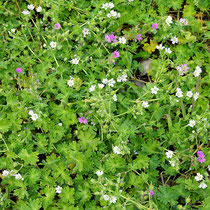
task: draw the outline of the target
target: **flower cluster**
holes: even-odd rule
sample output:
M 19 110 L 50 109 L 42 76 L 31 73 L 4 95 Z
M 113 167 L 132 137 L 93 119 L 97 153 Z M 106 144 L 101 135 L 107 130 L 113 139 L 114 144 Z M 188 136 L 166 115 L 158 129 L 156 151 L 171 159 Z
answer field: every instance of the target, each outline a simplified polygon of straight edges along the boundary
M 205 156 L 202 151 L 197 151 L 198 159 L 199 162 L 202 163 L 206 161 L 205 157 L 204 159 Z
M 178 71 L 180 76 L 181 74 L 181 76 L 184 75 L 184 73 L 190 68 L 186 65 L 188 64 L 181 64 L 181 66 L 179 66 L 176 68 Z
M 127 80 L 127 74 L 122 74 L 122 75 L 117 77 L 117 82 L 126 82 Z
M 32 11 L 33 9 L 34 11 L 35 6 L 32 4 L 28 5 L 27 4 L 27 8 Z M 27 10 L 23 10 L 22 13 L 22 14 L 27 15 L 31 14 L 29 13 L 31 12 Z M 36 10 L 37 12 L 41 12 L 42 11 L 42 7 L 40 6 L 38 6 Z
M 29 113 L 27 114 L 31 115 L 31 119 L 34 121 L 36 121 L 38 119 L 38 115 L 33 112 L 33 110 L 29 110 Z
M 16 178 L 14 179 L 21 180 L 23 181 L 24 179 L 21 175 L 20 173 L 15 174 L 13 170 L 9 171 L 8 170 L 4 170 L 2 173 L 3 178 L 4 177 L 7 177 L 8 175 L 13 176 Z
M 115 196 L 110 197 L 110 196 L 106 194 L 104 195 L 103 196 L 104 200 L 107 201 L 109 200 L 111 205 L 111 203 L 116 203 L 117 199 Z
M 113 3 L 104 3 L 106 4 L 102 4 L 102 8 L 106 10 L 109 8 L 110 9 L 111 9 L 115 6 L 114 5 Z
M 115 10 L 111 10 L 110 13 L 107 14 L 108 19 L 109 18 L 113 17 L 117 19 L 118 18 L 121 16 L 119 12 L 118 14 Z

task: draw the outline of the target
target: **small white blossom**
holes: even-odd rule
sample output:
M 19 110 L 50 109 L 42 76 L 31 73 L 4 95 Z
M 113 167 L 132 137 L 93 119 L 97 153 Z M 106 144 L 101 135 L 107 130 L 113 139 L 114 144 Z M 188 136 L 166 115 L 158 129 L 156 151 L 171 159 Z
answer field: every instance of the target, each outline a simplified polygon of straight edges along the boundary
M 58 123 L 58 126 L 62 127 L 62 123 Z
M 108 82 L 108 78 L 107 80 L 106 78 L 102 80 L 102 83 L 107 84 Z
M 28 5 L 27 7 L 29 10 L 33 10 L 34 9 L 34 5 L 32 4 Z
M 34 115 L 30 115 L 33 116 L 30 118 L 34 121 L 36 121 L 38 119 L 38 115 L 36 114 L 32 114 Z
M 27 15 L 31 14 L 30 13 L 30 12 L 31 11 L 26 10 L 22 11 L 22 14 Z
M 178 43 L 178 38 L 176 36 L 171 39 L 173 45 L 174 44 Z
M 203 182 L 201 184 L 200 182 L 199 188 L 205 189 L 206 187 L 207 189 L 207 185 Z
M 106 194 L 104 195 L 103 196 L 104 200 L 107 200 L 105 201 L 109 200 L 110 197 Z
M 56 193 L 60 194 L 62 190 L 62 187 L 58 186 L 56 188 Z
M 75 80 L 71 79 L 67 81 L 67 83 L 71 88 L 74 84 L 74 81 Z
M 178 88 L 176 89 L 177 93 L 176 91 L 176 96 L 179 98 L 183 97 L 183 93 L 180 88 Z
M 157 94 L 158 90 L 159 92 L 159 87 L 158 89 L 155 85 L 152 89 L 151 87 L 151 93 L 153 94 Z
M 119 43 L 124 44 L 126 44 L 126 38 L 124 37 L 119 37 Z
M 86 35 L 90 34 L 89 29 L 85 28 L 84 28 L 82 32 L 83 33 L 83 37 L 86 37 Z
M 37 12 L 41 12 L 42 11 L 42 7 L 40 5 L 36 10 Z
M 95 90 L 96 85 L 92 85 L 89 89 L 89 92 L 91 92 Z
M 46 46 L 45 42 L 43 45 L 44 49 Z
M 25 179 L 21 176 L 22 175 L 18 173 L 18 174 L 15 175 L 15 179 L 19 180 L 23 180 Z
M 72 61 L 72 64 L 78 64 L 79 62 L 80 61 L 76 58 L 72 59 L 71 63 Z
M 163 50 L 165 47 L 161 44 L 159 45 L 158 46 L 157 44 L 156 49 Z
M 109 87 L 113 87 L 116 82 L 115 82 L 113 78 L 109 80 L 108 81 L 108 85 Z
M 110 199 L 110 203 L 116 203 L 117 199 L 115 196 L 112 196 Z
M 175 161 L 169 161 L 172 167 L 175 167 Z
M 113 96 L 113 100 L 116 101 L 117 101 L 117 97 L 115 93 Z
M 128 0 L 129 2 L 133 2 L 135 0 Z
M 101 90 L 104 86 L 104 84 L 99 83 L 98 86 Z
M 200 173 L 196 173 L 198 174 L 195 176 L 196 181 L 201 181 L 203 179 L 203 175 L 200 174 Z
M 103 171 L 98 171 L 100 170 L 96 171 L 96 174 L 99 176 L 103 175 Z
M 169 49 L 171 48 L 165 48 L 165 53 L 171 54 L 173 52 Z
M 197 124 L 196 123 L 195 120 L 190 120 L 188 126 L 193 127 Z
M 172 17 L 170 16 L 168 16 L 165 22 L 166 22 L 166 23 L 169 27 L 172 22 Z
M 51 48 L 55 49 L 53 48 L 55 48 L 57 43 L 53 41 L 51 42 L 50 43 Z
M 210 165 L 208 165 L 208 171 L 210 171 Z
M 109 4 L 108 2 L 108 5 L 110 9 L 114 8 L 114 4 L 110 2 Z
M 7 176 L 11 173 L 7 170 L 5 170 L 2 172 L 2 176 L 6 177 Z
M 122 154 L 120 148 L 117 146 L 116 146 L 113 148 L 113 152 L 116 154 Z
M 121 77 L 122 82 L 126 82 L 127 80 L 127 74 L 123 74 Z
M 200 93 L 196 92 L 193 97 L 195 101 L 198 99 L 199 94 Z
M 194 72 L 194 76 L 196 77 L 200 76 L 201 72 L 202 74 L 202 69 L 198 66 L 196 66 L 196 68 Z
M 190 98 L 194 95 L 193 94 L 192 91 L 187 91 L 186 96 Z
M 109 8 L 111 9 L 115 6 L 114 5 L 113 3 L 104 3 L 106 4 L 102 4 L 102 8 L 106 10 Z
M 169 150 L 169 151 L 166 152 L 167 159 L 168 158 L 172 158 L 174 153 L 173 152 Z
M 67 61 L 67 58 L 65 56 L 64 61 Z
M 149 105 L 147 101 L 143 101 L 142 103 L 142 107 L 146 108 L 150 106 Z
M 16 29 L 11 29 L 11 32 L 14 33 L 15 33 Z
M 29 110 L 29 113 L 28 114 L 32 116 L 34 114 L 33 110 Z

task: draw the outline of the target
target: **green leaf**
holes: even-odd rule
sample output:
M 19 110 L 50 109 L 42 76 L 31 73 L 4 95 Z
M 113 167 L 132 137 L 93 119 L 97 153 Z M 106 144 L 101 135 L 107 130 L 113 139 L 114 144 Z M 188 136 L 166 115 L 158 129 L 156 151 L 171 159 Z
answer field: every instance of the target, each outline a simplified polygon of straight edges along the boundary
M 27 150 L 26 149 L 22 149 L 20 153 L 18 154 L 20 158 L 24 161 L 27 166 L 29 164 L 34 165 L 38 160 L 38 152 L 33 152 L 29 154 Z

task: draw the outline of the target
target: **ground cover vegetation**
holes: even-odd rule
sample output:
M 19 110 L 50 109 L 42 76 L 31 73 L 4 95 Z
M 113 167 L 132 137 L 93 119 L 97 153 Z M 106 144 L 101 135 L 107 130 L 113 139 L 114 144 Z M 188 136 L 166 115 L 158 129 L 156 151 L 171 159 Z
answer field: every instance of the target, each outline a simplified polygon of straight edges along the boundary
M 209 0 L 115 0 L 111 1 L 73 0 L 1 0 L 0 5 L 1 50 L 0 55 L 0 209 L 36 210 L 43 209 L 51 210 L 62 209 L 161 209 L 210 209 L 209 172 L 210 168 L 208 144 L 209 94 L 208 88 L 209 80 L 209 51 L 208 40 L 210 35 L 208 31 L 209 25 L 208 16 Z

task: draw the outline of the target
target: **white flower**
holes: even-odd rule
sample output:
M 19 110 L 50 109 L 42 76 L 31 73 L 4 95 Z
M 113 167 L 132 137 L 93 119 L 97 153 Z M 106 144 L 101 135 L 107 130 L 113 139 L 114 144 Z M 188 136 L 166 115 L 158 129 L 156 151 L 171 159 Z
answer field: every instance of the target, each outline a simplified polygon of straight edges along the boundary
M 29 113 L 28 114 L 32 116 L 34 114 L 33 110 L 29 110 Z
M 98 171 L 100 170 L 96 171 L 96 174 L 99 176 L 103 175 L 103 171 Z
M 203 181 L 201 184 L 200 182 L 199 188 L 205 189 L 207 186 Z
M 91 92 L 95 90 L 96 85 L 92 85 L 89 89 L 89 92 Z
M 158 89 L 155 85 L 152 89 L 151 87 L 151 93 L 153 94 L 157 94 L 158 90 L 159 92 L 159 87 Z
M 102 80 L 102 83 L 107 84 L 108 82 L 108 78 L 107 80 L 106 78 Z
M 173 45 L 174 44 L 178 43 L 178 38 L 176 36 L 171 39 Z
M 113 3 L 108 3 L 109 8 L 111 9 L 115 6 L 114 5 Z
M 172 167 L 175 167 L 175 161 L 169 161 Z
M 76 58 L 72 59 L 71 63 L 72 61 L 72 64 L 78 64 L 79 62 L 80 61 Z
M 149 105 L 147 101 L 143 101 L 142 103 L 142 107 L 146 108 L 150 106 Z
M 112 196 L 110 199 L 110 203 L 116 203 L 117 199 L 115 196 Z
M 98 86 L 101 90 L 104 86 L 104 84 L 99 83 Z
M 19 173 L 15 175 L 15 179 L 19 180 L 21 180 L 19 179 L 24 180 L 22 176 L 21 177 L 21 173 L 20 175 Z
M 30 115 L 33 116 L 30 118 L 34 121 L 36 121 L 38 119 L 38 115 L 36 114 L 32 114 L 34 115 Z
M 104 195 L 103 196 L 104 200 L 107 200 L 105 201 L 109 200 L 109 196 L 106 194 Z
M 184 25 L 188 25 L 188 20 L 182 18 L 178 21 L 180 21 L 180 23 L 184 23 Z
M 117 97 L 115 93 L 113 96 L 113 100 L 116 101 L 117 101 Z
M 193 94 L 192 91 L 187 91 L 186 96 L 190 98 L 194 95 Z
M 135 0 L 128 0 L 129 2 L 133 2 Z
M 43 45 L 44 49 L 46 46 L 45 42 Z
M 34 9 L 34 5 L 32 4 L 28 5 L 27 7 L 29 10 L 33 10 Z
M 111 16 L 110 12 L 109 14 L 108 12 L 107 17 L 110 18 Z
M 16 176 L 16 173 L 15 175 L 14 170 L 11 170 L 10 173 L 11 176 Z
M 37 12 L 41 12 L 42 11 L 42 7 L 40 5 L 36 10 Z
M 197 124 L 196 123 L 195 120 L 190 120 L 188 126 L 193 127 Z
M 159 45 L 158 46 L 157 44 L 156 49 L 163 50 L 165 47 L 161 44 Z
M 176 89 L 177 93 L 176 91 L 176 96 L 179 98 L 183 97 L 183 93 L 181 89 L 179 88 Z
M 166 152 L 167 159 L 168 158 L 172 158 L 174 153 L 173 152 L 169 150 L 169 151 Z
M 201 74 L 202 70 L 199 66 L 196 66 L 196 68 L 194 72 L 194 76 L 197 77 Z
M 171 54 L 173 52 L 169 49 L 171 48 L 165 48 L 165 53 Z
M 116 154 L 122 154 L 120 148 L 117 146 L 116 146 L 113 148 L 113 152 Z
M 193 97 L 195 101 L 198 99 L 199 94 L 200 93 L 196 92 Z
M 124 44 L 126 43 L 126 38 L 124 37 L 119 37 L 119 43 Z
M 208 165 L 208 171 L 210 171 L 210 165 Z
M 89 30 L 90 29 L 84 28 L 82 32 L 84 37 L 86 37 L 86 35 L 88 35 L 90 33 Z
M 56 193 L 60 194 L 62 190 L 62 187 L 58 186 L 56 188 Z
M 165 22 L 166 22 L 166 23 L 169 27 L 172 22 L 172 17 L 170 16 L 168 16 Z
M 199 173 L 197 173 L 197 176 L 195 176 L 196 181 L 201 181 L 203 179 L 203 175 L 202 175 Z
M 65 61 L 68 59 L 65 57 L 64 60 Z
M 56 42 L 52 41 L 53 42 L 50 42 L 51 49 L 52 47 L 54 49 L 56 46 Z
M 5 170 L 2 172 L 2 176 L 6 177 L 7 176 L 11 173 L 7 170 Z
M 113 78 L 109 80 L 108 81 L 108 85 L 109 87 L 113 87 L 116 82 L 115 82 Z
M 106 4 L 102 4 L 102 8 L 106 10 L 110 7 L 109 6 L 107 2 Z
M 14 33 L 15 33 L 16 29 L 11 29 L 11 32 Z
M 62 127 L 62 123 L 58 123 L 58 126 Z
M 127 80 L 127 74 L 123 74 L 121 77 L 122 82 L 126 82 Z
M 71 79 L 67 81 L 67 83 L 71 88 L 74 84 L 74 81 L 75 80 Z
M 22 14 L 27 15 L 31 14 L 30 13 L 30 12 L 31 11 L 26 10 L 22 11 Z
M 116 17 L 117 17 L 117 12 L 113 10 L 110 11 L 111 16 Z

